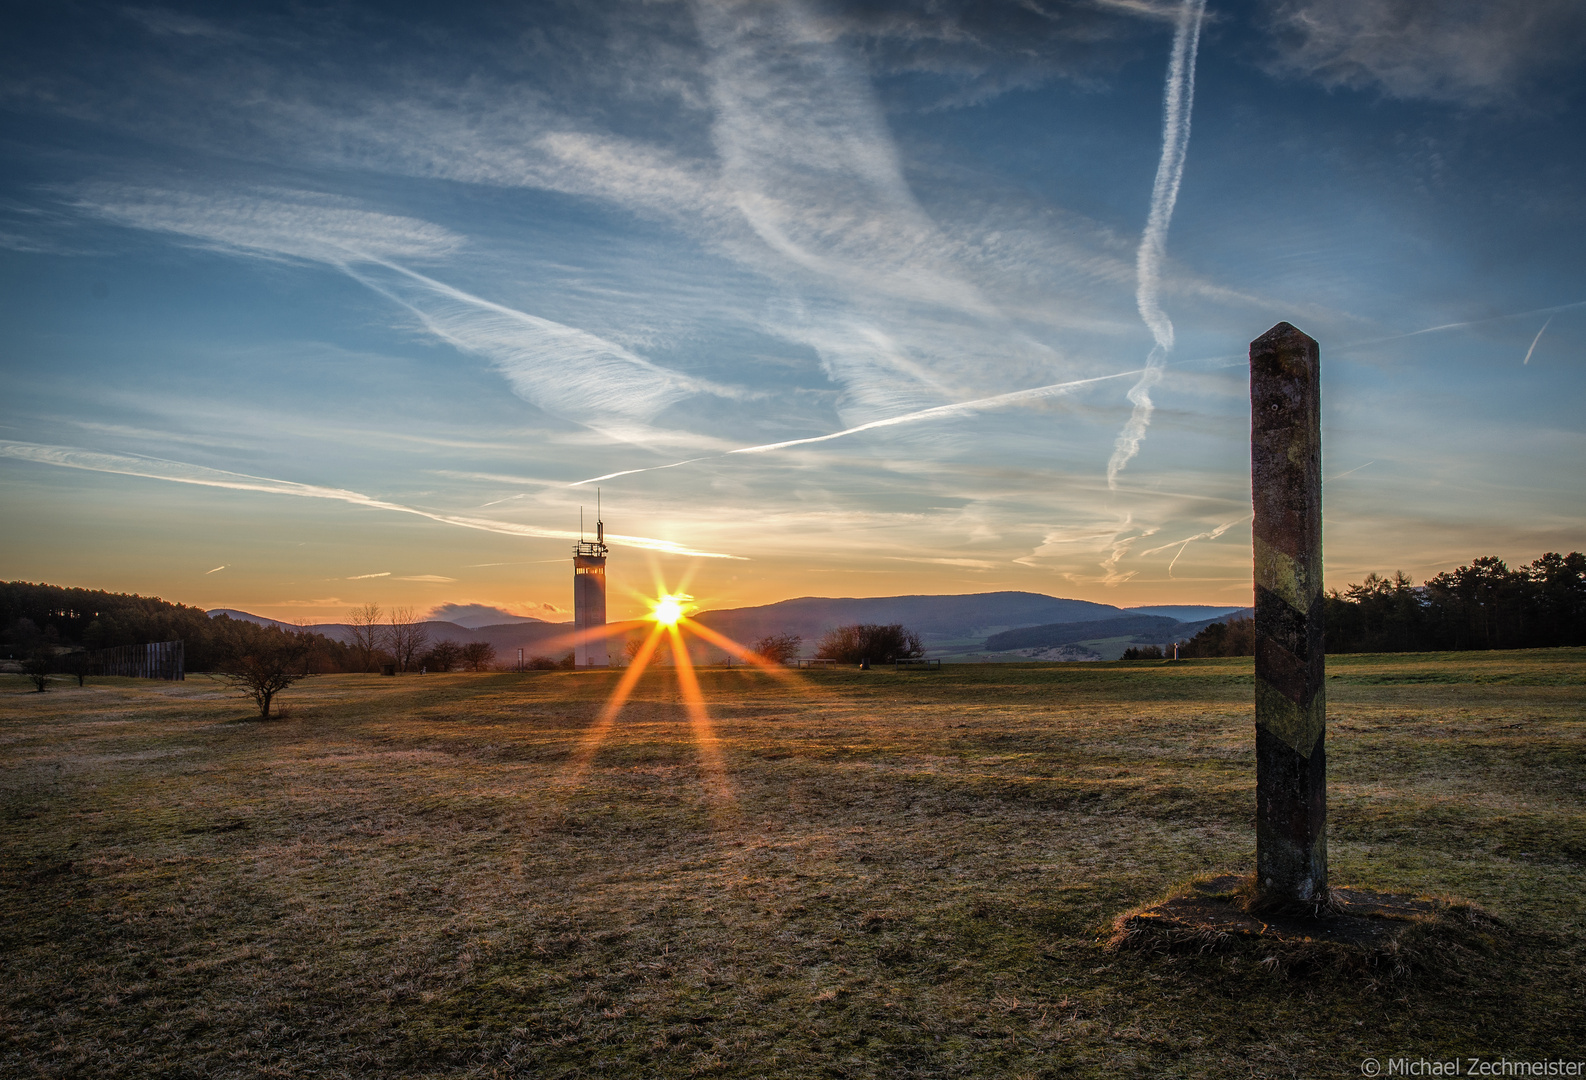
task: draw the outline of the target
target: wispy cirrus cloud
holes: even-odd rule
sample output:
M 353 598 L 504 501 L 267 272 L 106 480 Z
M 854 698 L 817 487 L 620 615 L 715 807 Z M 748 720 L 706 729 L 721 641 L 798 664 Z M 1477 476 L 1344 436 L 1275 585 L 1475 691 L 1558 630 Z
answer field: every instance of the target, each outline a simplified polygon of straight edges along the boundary
M 507 381 L 517 395 L 554 416 L 621 435 L 694 393 L 743 398 L 745 391 L 700 380 L 656 364 L 598 335 L 485 299 L 403 265 L 394 259 L 432 260 L 457 252 L 465 243 L 459 234 L 414 218 L 368 211 L 347 200 L 307 192 L 264 189 L 253 193 L 200 193 L 150 188 L 119 188 L 103 184 L 87 186 L 77 194 L 77 207 L 125 226 L 176 234 L 211 248 L 260 256 L 304 259 L 333 266 L 410 313 L 429 333 L 463 351 L 486 359 Z
M 1331 87 L 1376 88 L 1391 96 L 1483 105 L 1516 101 L 1530 84 L 1560 65 L 1578 62 L 1578 45 L 1586 31 L 1586 8 L 1573 0 L 1486 0 L 1480 3 L 1427 3 L 1422 0 L 1281 0 L 1271 5 L 1270 25 L 1279 45 L 1271 62 L 1274 70 L 1305 76 Z
M 336 265 L 350 259 L 406 259 L 433 260 L 453 254 L 466 245 L 464 237 L 444 227 L 410 217 L 371 210 L 348 198 L 308 191 L 265 188 L 238 191 L 200 190 L 87 182 L 67 194 L 74 208 L 128 227 L 179 235 L 210 249 L 269 257 L 287 257 Z
M 472 516 L 448 514 L 375 498 L 355 491 L 243 474 L 173 460 L 102 452 L 80 448 L 14 441 L 0 441 L 0 457 L 52 466 L 233 490 L 336 501 L 372 509 L 414 515 L 447 525 L 512 536 L 573 540 L 582 539 L 578 533 Z M 670 554 L 707 558 L 737 559 L 741 556 L 696 550 L 662 539 L 607 533 L 608 539 L 636 548 Z
M 747 392 L 697 379 L 656 364 L 615 343 L 588 332 L 495 303 L 382 259 L 361 263 L 350 262 L 343 267 L 349 275 L 413 313 L 431 333 L 463 351 L 485 358 L 505 377 L 517 395 L 550 413 L 598 429 L 615 430 L 619 421 L 646 421 L 682 399 L 701 393 L 743 398 Z

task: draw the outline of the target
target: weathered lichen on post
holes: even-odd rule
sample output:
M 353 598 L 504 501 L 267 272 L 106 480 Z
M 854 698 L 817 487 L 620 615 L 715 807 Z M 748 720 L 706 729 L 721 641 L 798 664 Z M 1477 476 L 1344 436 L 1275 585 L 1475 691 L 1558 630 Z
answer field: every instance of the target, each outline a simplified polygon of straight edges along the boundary
M 1256 645 L 1255 682 L 1257 773 L 1257 897 L 1264 906 L 1319 905 L 1327 903 L 1325 716 L 1322 575 L 1321 456 L 1319 393 L 1319 349 L 1316 341 L 1285 322 L 1250 343 L 1251 428 Z

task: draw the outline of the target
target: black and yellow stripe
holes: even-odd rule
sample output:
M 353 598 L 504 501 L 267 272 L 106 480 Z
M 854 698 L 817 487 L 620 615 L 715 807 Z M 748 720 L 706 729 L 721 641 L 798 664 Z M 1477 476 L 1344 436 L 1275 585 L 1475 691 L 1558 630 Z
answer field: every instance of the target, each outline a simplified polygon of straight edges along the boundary
M 1252 475 L 1256 639 L 1257 849 L 1257 892 L 1275 903 L 1319 901 L 1326 896 L 1325 652 L 1323 638 L 1319 349 L 1316 341 L 1289 324 L 1282 322 L 1251 343 Z

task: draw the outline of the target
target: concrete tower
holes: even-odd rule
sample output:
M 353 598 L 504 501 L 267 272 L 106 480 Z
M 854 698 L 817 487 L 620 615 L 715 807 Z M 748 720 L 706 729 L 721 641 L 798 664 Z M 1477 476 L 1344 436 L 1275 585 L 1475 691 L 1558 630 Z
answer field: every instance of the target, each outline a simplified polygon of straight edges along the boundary
M 609 666 L 608 642 L 605 634 L 606 614 L 606 586 L 605 567 L 608 551 L 603 539 L 603 525 L 597 508 L 596 538 L 593 543 L 582 540 L 574 548 L 574 618 L 576 632 L 575 661 L 578 666 Z

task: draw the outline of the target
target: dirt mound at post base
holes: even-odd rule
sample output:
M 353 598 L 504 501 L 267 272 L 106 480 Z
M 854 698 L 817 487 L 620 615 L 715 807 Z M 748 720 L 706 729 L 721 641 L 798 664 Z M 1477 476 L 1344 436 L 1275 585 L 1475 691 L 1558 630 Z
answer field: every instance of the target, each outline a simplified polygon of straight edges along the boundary
M 1246 907 L 1250 879 L 1228 875 L 1194 880 L 1155 904 L 1127 912 L 1114 919 L 1108 949 L 1153 953 L 1245 953 L 1264 966 L 1289 975 L 1326 970 L 1358 972 L 1384 982 L 1400 980 L 1419 972 L 1450 972 L 1481 956 L 1491 954 L 1505 945 L 1511 934 L 1493 917 L 1470 903 L 1446 898 L 1397 895 L 1350 887 L 1332 888 L 1326 912 L 1315 916 L 1254 913 Z

